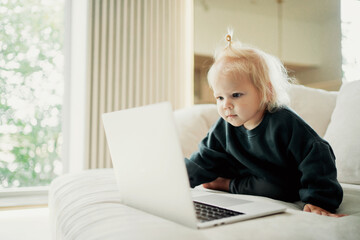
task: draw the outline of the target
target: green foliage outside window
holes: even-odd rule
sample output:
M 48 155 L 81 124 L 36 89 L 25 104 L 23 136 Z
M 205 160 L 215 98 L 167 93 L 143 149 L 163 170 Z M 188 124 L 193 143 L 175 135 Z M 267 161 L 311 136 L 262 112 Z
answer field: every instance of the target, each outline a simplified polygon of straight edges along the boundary
M 0 0 L 0 145 L 0 188 L 48 185 L 61 171 L 61 145 L 62 140 L 61 127 L 63 87 L 63 55 L 62 51 L 64 35 L 64 0 Z

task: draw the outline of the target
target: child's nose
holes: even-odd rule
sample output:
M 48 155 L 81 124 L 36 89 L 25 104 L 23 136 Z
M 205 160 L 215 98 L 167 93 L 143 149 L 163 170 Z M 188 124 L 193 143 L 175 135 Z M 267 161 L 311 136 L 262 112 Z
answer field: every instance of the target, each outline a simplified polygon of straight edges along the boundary
M 224 99 L 224 109 L 232 109 L 233 107 L 232 103 L 230 99 Z

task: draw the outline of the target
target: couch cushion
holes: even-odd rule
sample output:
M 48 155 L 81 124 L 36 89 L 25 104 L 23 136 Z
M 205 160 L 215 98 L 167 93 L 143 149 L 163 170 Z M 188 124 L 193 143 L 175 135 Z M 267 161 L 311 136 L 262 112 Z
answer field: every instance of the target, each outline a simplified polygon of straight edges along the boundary
M 336 163 L 338 171 L 338 181 L 345 183 L 360 184 L 360 106 L 360 80 L 344 84 L 342 87 L 341 87 L 334 111 L 331 118 L 331 121 L 325 135 L 325 139 L 330 143 L 334 151 L 336 158 Z
M 50 186 L 49 197 L 50 222 L 52 231 L 53 239 L 61 239 L 92 240 L 99 239 L 114 240 L 118 239 L 177 240 L 189 239 L 194 240 L 205 240 L 224 239 L 228 240 L 249 239 L 255 240 L 270 239 L 283 240 L 324 239 L 357 239 L 360 235 L 360 188 L 355 188 L 351 185 L 343 185 L 344 191 L 344 199 L 338 212 L 351 215 L 340 219 L 321 216 L 300 211 L 296 204 L 288 203 L 257 196 L 244 195 L 240 197 L 251 200 L 280 203 L 288 207 L 286 213 L 273 215 L 213 228 L 203 229 L 199 231 L 191 229 L 159 217 L 154 216 L 122 204 L 120 194 L 113 169 L 96 169 L 74 174 L 66 174 L 55 179 Z M 165 194 L 168 189 L 164 189 Z
M 292 85 L 289 90 L 290 103 L 290 107 L 302 117 L 322 138 L 327 130 L 328 125 L 330 121 L 331 115 L 335 106 L 337 96 L 337 92 L 331 92 L 319 89 L 316 89 L 299 85 Z
M 200 142 L 206 135 L 208 131 L 212 124 L 214 124 L 219 117 L 217 110 L 216 105 L 212 104 L 205 104 L 203 105 L 195 105 L 189 108 L 181 109 L 174 112 L 175 119 L 178 129 L 179 137 L 182 147 L 183 153 L 185 157 L 189 157 L 194 151 L 196 151 Z

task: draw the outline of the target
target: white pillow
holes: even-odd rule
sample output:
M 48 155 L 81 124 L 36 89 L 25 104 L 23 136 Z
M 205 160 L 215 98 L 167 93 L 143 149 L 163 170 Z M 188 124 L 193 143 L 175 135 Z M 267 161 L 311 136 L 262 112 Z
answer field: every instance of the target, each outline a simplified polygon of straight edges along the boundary
M 331 121 L 324 137 L 331 145 L 334 151 L 336 158 L 336 164 L 338 172 L 338 180 L 343 183 L 360 184 L 360 80 L 344 84 L 340 89 L 335 108 L 331 118 Z
M 219 117 L 217 112 L 216 105 L 210 104 L 203 104 L 199 105 L 195 105 L 189 108 L 181 109 L 174 112 L 175 119 L 178 130 L 179 137 L 183 152 L 184 156 L 188 158 L 192 153 L 198 149 L 198 145 L 200 142 L 206 135 L 209 129 L 216 121 Z
M 335 106 L 337 94 L 337 92 L 333 92 L 307 87 L 300 85 L 292 85 L 288 91 L 290 99 L 290 107 L 300 116 L 322 137 L 323 137 L 326 131 L 331 118 L 331 116 Z

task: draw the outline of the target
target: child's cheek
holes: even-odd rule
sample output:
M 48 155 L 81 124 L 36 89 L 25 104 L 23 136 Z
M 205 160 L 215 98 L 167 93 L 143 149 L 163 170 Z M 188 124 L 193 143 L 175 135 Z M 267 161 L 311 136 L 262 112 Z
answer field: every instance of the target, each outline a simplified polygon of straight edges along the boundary
M 218 114 L 225 120 L 226 120 L 225 114 L 222 108 L 220 106 L 219 108 L 219 104 L 217 110 L 218 110 Z

